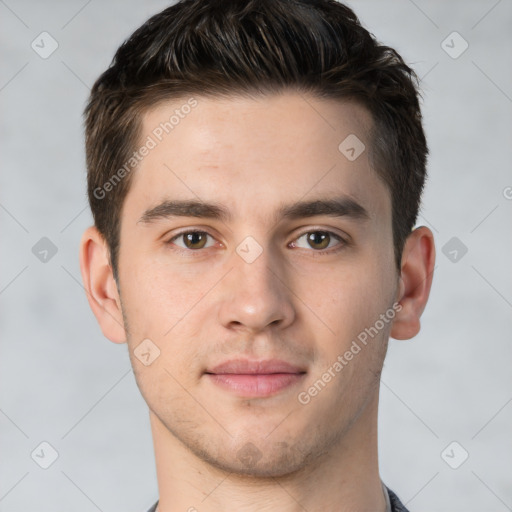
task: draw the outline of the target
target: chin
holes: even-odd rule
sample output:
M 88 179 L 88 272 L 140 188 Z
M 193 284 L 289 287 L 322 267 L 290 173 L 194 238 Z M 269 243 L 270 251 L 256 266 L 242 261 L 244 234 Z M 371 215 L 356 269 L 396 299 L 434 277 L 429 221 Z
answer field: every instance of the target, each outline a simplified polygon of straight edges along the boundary
M 264 447 L 259 448 L 250 441 L 242 441 L 238 445 L 220 447 L 214 452 L 209 445 L 208 450 L 203 447 L 189 447 L 197 456 L 217 469 L 243 477 L 252 478 L 274 478 L 295 475 L 303 471 L 322 454 L 318 451 L 306 446 L 291 445 L 287 442 L 266 442 Z

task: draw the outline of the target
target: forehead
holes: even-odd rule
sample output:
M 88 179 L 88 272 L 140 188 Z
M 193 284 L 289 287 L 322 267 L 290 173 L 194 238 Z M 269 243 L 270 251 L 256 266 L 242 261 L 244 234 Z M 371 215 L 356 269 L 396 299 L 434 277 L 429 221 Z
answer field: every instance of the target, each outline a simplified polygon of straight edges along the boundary
M 373 124 L 371 116 L 367 109 L 360 104 L 349 100 L 322 99 L 298 92 L 290 91 L 277 94 L 270 94 L 251 97 L 242 96 L 220 97 L 184 96 L 178 99 L 159 102 L 144 113 L 142 117 L 142 135 L 152 134 L 157 141 L 169 144 L 184 140 L 193 133 L 196 152 L 215 156 L 215 151 L 229 143 L 228 136 L 241 150 L 252 149 L 259 143 L 265 143 L 265 147 L 258 148 L 262 155 L 287 143 L 307 140 L 312 147 L 321 145 L 325 147 L 349 134 L 359 135 L 360 139 L 368 139 L 368 133 Z M 285 157 L 291 159 L 294 154 L 300 155 L 301 147 L 295 146 Z M 334 149 L 338 151 L 338 144 L 334 144 Z
M 139 197 L 140 208 L 145 208 L 167 196 L 212 199 L 240 209 L 245 199 L 252 198 L 261 209 L 283 202 L 286 197 L 297 199 L 309 195 L 337 195 L 339 191 L 364 203 L 370 212 L 385 211 L 389 206 L 388 190 L 371 168 L 369 160 L 369 135 L 372 124 L 371 116 L 365 108 L 355 102 L 321 99 L 295 92 L 289 92 L 252 98 L 242 97 L 216 98 L 193 95 L 158 103 L 143 115 L 139 146 L 149 142 L 152 147 L 138 165 L 133 177 L 129 195 Z

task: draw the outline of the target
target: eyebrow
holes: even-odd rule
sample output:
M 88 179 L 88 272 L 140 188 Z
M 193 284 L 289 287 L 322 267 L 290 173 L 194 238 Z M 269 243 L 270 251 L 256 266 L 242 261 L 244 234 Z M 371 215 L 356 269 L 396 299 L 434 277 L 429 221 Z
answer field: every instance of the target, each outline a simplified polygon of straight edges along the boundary
M 368 211 L 361 205 L 353 199 L 347 196 L 328 199 L 319 199 L 308 201 L 301 201 L 280 207 L 275 214 L 275 220 L 281 219 L 294 220 L 322 215 L 337 217 L 347 217 L 357 220 L 365 220 L 370 218 Z M 224 206 L 218 203 L 209 203 L 198 200 L 166 200 L 158 205 L 145 211 L 137 222 L 148 224 L 157 220 L 175 217 L 189 217 L 217 219 L 223 222 L 228 222 L 232 220 L 232 215 Z

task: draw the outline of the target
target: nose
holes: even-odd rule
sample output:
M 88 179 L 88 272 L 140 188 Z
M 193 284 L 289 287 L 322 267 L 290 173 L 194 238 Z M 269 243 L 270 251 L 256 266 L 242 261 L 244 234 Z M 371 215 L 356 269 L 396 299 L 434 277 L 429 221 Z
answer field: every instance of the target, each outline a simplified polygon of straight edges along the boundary
M 293 323 L 296 313 L 293 301 L 294 296 L 284 267 L 281 263 L 277 254 L 272 255 L 268 249 L 264 248 L 260 255 L 253 261 L 246 259 L 236 252 L 233 253 L 230 265 L 232 269 L 222 282 L 221 295 L 221 303 L 219 311 L 220 321 L 224 327 L 233 330 L 246 330 L 255 333 L 263 331 L 271 326 L 282 329 Z

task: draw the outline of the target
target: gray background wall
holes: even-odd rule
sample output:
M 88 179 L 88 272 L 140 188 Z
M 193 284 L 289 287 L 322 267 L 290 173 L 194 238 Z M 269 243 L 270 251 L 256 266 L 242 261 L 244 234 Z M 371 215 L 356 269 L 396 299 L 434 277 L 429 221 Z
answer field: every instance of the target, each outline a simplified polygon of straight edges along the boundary
M 91 222 L 85 195 L 85 176 L 81 113 L 92 82 L 106 68 L 119 44 L 141 23 L 168 4 L 163 1 L 0 1 L 1 74 L 0 79 L 2 166 L 0 189 L 1 256 L 0 295 L 1 349 L 0 370 L 0 511 L 143 511 L 158 498 L 147 409 L 134 382 L 126 347 L 104 339 L 88 306 L 79 273 L 78 246 L 81 233 Z M 425 125 L 431 151 L 429 180 L 419 223 L 430 226 L 436 237 L 438 254 L 431 300 L 424 313 L 422 332 L 412 341 L 391 341 L 383 374 L 380 413 L 380 464 L 383 481 L 395 491 L 413 512 L 512 511 L 512 409 L 511 288 L 512 137 L 511 0 L 461 1 L 391 0 L 349 2 L 366 26 L 382 41 L 396 48 L 422 77 Z M 46 30 L 59 46 L 49 57 L 40 57 L 53 48 L 49 36 L 38 36 Z M 59 455 L 50 467 L 52 450 L 41 442 L 48 442 Z

